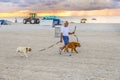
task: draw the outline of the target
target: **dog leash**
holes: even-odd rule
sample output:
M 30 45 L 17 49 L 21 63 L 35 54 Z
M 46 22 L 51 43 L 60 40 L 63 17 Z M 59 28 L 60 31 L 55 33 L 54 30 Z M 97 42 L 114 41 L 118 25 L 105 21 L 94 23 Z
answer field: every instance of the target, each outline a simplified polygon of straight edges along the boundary
M 75 25 L 74 34 L 76 31 L 76 27 Z
M 76 34 L 75 35 L 76 30 L 76 26 L 75 25 L 74 34 L 74 38 L 75 36 L 78 43 L 78 38 Z
M 53 47 L 59 43 L 61 43 L 59 41 L 57 42 L 54 44 L 53 44 L 46 48 L 39 50 L 40 52 L 43 51 L 47 50 L 48 49 Z

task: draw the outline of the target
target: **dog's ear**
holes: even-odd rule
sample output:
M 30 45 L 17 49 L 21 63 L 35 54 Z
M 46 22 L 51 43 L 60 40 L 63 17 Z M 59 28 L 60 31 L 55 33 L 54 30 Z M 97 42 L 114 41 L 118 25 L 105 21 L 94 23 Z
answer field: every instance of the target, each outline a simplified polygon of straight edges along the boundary
M 31 51 L 33 49 L 30 48 L 27 50 Z
M 80 43 L 76 42 L 75 45 L 76 46 L 80 47 Z
M 26 48 L 26 51 L 28 51 L 28 48 Z

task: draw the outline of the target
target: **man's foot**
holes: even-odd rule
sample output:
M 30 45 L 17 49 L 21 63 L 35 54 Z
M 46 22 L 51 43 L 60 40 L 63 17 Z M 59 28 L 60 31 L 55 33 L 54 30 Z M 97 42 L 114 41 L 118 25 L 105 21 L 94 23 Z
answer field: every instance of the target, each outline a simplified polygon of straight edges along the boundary
M 62 51 L 63 50 L 59 49 L 58 54 L 60 54 L 61 56 Z
M 68 52 L 64 55 L 68 56 L 72 56 L 72 53 Z
M 68 56 L 72 56 L 72 54 L 70 53 L 68 53 Z

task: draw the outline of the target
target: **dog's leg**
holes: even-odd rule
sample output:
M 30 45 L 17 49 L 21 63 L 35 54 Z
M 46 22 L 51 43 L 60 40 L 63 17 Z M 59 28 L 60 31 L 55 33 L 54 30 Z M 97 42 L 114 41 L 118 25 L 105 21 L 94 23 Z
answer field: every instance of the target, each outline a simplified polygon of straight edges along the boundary
M 24 52 L 24 56 L 27 57 L 28 57 L 27 53 Z
M 74 49 L 72 47 L 71 49 L 71 53 L 73 53 Z
M 69 52 L 67 45 L 66 47 L 66 52 Z
M 67 50 L 68 49 L 64 48 L 64 52 L 67 52 Z
M 20 53 L 17 53 L 21 56 L 25 56 Z
M 71 53 L 73 53 L 74 49 L 74 45 L 72 43 L 71 48 Z
M 26 50 L 23 52 L 25 57 L 28 57 L 27 52 L 27 50 Z
M 78 53 L 75 47 L 74 50 L 77 54 Z
M 20 53 L 22 52 L 17 52 L 19 51 L 15 52 L 21 56 L 24 56 Z
M 65 47 L 65 44 L 62 48 L 61 46 L 60 48 L 62 51 Z
M 66 52 L 66 49 L 64 49 L 64 52 Z
M 66 44 L 64 51 L 65 52 L 69 53 L 67 52 L 69 52 L 68 47 Z

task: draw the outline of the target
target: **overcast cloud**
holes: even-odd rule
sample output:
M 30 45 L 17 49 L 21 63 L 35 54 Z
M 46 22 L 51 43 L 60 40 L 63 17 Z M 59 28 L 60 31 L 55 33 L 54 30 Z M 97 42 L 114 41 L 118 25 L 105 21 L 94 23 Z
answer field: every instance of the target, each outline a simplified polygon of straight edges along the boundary
M 77 11 L 84 10 L 93 10 L 108 9 L 112 9 L 116 8 L 114 9 L 118 8 L 116 9 L 120 8 L 120 0 L 0 0 L 0 12 L 8 12 L 12 11 L 27 10 L 37 11 L 46 10 L 70 10 L 74 11 L 79 10 Z

